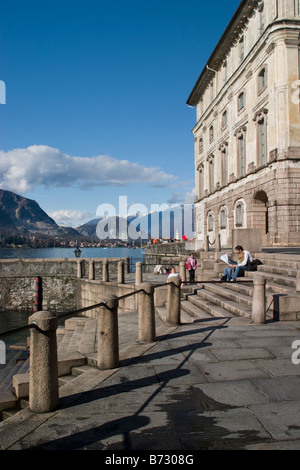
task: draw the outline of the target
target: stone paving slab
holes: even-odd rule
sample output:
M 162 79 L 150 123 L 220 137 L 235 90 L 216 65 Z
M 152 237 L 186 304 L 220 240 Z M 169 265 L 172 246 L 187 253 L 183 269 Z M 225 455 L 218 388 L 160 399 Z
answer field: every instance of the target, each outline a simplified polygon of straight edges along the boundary
M 89 370 L 60 388 L 60 408 L 45 415 L 36 415 L 26 409 L 0 424 L 0 449 L 19 450 L 23 449 L 78 450 L 84 449 L 137 451 L 142 450 L 189 450 L 194 451 L 208 449 L 300 449 L 300 428 L 299 421 L 300 399 L 300 366 L 291 362 L 291 338 L 300 339 L 300 322 L 270 324 L 260 327 L 242 319 L 201 320 L 192 324 L 175 327 L 167 327 L 158 322 L 158 341 L 150 344 L 138 344 L 136 337 L 136 315 L 124 316 L 121 321 L 122 347 L 120 367 L 111 371 Z M 132 321 L 132 331 L 128 326 Z

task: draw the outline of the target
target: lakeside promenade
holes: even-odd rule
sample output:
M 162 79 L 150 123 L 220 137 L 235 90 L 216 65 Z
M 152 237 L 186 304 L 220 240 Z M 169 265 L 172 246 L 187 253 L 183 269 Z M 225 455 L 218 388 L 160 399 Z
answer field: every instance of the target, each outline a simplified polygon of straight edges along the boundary
M 89 367 L 71 381 L 60 387 L 60 408 L 48 414 L 34 414 L 27 408 L 0 424 L 0 450 L 92 450 L 133 452 L 143 450 L 175 452 L 188 451 L 191 455 L 198 450 L 300 450 L 299 412 L 300 408 L 300 365 L 292 361 L 300 355 L 292 347 L 295 341 L 300 341 L 300 322 L 270 322 L 264 325 L 253 325 L 249 319 L 207 316 L 176 327 L 169 327 L 156 318 L 157 342 L 149 344 L 141 344 L 136 341 L 137 314 L 120 315 L 120 368 L 110 371 L 103 371 Z

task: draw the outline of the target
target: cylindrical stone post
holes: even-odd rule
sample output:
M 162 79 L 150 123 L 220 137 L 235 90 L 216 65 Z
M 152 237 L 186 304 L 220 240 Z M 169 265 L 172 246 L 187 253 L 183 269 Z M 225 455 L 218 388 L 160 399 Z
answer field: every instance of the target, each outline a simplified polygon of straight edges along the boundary
M 257 277 L 253 279 L 253 290 L 252 313 L 252 319 L 253 323 L 261 324 L 265 324 L 266 320 L 266 312 L 265 295 L 265 291 L 266 279 L 261 277 Z
M 58 369 L 57 346 L 56 332 L 58 324 L 57 318 L 55 314 L 47 311 L 41 311 L 36 313 L 29 318 L 29 323 L 34 323 L 43 331 L 38 331 L 32 327 L 30 338 L 30 370 L 29 393 L 29 408 L 36 413 L 47 413 L 52 411 L 57 408 L 59 403 L 58 380 Z
M 183 261 L 182 260 L 179 264 L 179 274 L 182 280 L 182 282 L 185 282 L 186 280 L 186 263 Z
M 135 286 L 143 283 L 142 263 L 143 262 L 137 262 L 136 265 Z
M 124 265 L 124 260 L 123 262 L 122 260 L 118 262 L 118 283 L 120 284 L 124 284 L 125 282 Z
M 155 319 L 154 296 L 154 286 L 149 283 L 143 283 L 145 284 L 137 285 L 137 290 L 142 289 L 145 291 L 138 294 L 139 298 L 138 299 L 138 341 L 143 342 L 150 343 L 156 341 Z
M 107 370 L 114 369 L 119 367 L 119 346 L 118 323 L 118 299 L 113 295 L 107 295 L 102 302 L 106 302 L 106 306 L 100 307 L 100 314 L 98 320 L 98 344 L 97 365 L 100 370 Z
M 109 282 L 109 276 L 108 261 L 109 260 L 105 259 L 103 261 L 103 272 L 102 277 L 104 282 Z
M 167 294 L 167 308 L 166 323 L 169 325 L 175 326 L 180 324 L 181 302 L 181 282 L 180 278 L 176 277 L 172 277 L 169 282 Z
M 95 262 L 93 260 L 89 260 L 89 280 L 94 280 L 95 278 Z

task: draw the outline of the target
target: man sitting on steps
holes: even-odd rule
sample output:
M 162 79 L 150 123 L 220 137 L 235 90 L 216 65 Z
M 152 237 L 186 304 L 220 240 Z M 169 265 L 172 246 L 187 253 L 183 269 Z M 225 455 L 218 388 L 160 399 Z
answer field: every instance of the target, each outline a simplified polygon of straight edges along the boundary
M 253 260 L 253 259 L 249 251 L 242 249 L 244 248 L 240 245 L 239 245 L 235 247 L 235 250 L 237 254 L 237 263 L 236 265 L 232 264 L 225 268 L 224 273 L 222 280 L 231 281 L 233 282 L 236 281 L 237 277 L 245 275 L 244 274 L 244 272 L 250 269 L 250 264 Z M 234 274 L 233 272 L 234 269 Z

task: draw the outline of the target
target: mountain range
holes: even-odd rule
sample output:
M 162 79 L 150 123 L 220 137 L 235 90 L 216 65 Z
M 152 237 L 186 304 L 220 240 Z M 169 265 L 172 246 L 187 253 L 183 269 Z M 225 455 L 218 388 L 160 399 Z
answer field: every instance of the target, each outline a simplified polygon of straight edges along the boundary
M 184 232 L 184 216 L 181 208 L 171 208 L 163 212 L 158 212 L 128 216 L 126 220 L 117 216 L 106 218 L 100 217 L 92 220 L 76 228 L 64 227 L 59 226 L 39 205 L 36 201 L 20 196 L 12 192 L 0 189 L 0 235 L 5 237 L 11 235 L 18 235 L 27 236 L 34 235 L 41 238 L 48 237 L 70 238 L 108 241 L 121 239 L 122 240 L 133 240 L 153 238 L 176 238 L 177 232 L 181 238 Z M 189 220 L 193 216 L 188 216 L 188 221 L 185 225 L 191 225 Z
M 42 209 L 36 201 L 20 196 L 12 192 L 4 190 L 0 190 L 0 234 L 4 236 L 13 235 L 24 235 L 57 236 L 75 236 L 80 234 L 77 231 L 71 228 L 59 227 L 54 220 Z

